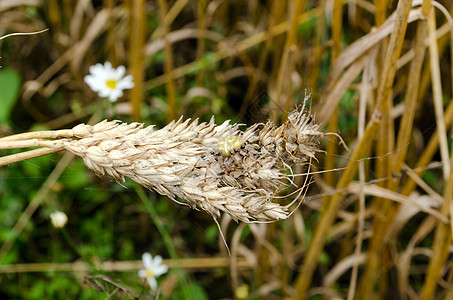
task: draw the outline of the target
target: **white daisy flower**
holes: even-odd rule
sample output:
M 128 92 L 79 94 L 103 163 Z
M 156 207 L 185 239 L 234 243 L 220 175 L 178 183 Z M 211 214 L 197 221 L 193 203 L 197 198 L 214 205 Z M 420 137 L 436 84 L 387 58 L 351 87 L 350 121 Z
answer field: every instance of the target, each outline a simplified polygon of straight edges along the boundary
M 145 268 L 138 271 L 138 275 L 142 278 L 146 278 L 147 281 L 152 290 L 157 290 L 157 282 L 155 278 L 167 272 L 168 271 L 168 267 L 162 263 L 162 257 L 158 255 L 153 259 L 150 253 L 144 253 L 142 257 L 143 263 Z
M 101 97 L 108 97 L 111 102 L 115 102 L 117 99 L 123 95 L 123 90 L 132 88 L 134 86 L 133 77 L 132 75 L 128 75 L 124 77 L 126 70 L 124 66 L 119 66 L 117 69 L 113 68 L 110 62 L 105 62 L 105 64 L 103 65 L 99 63 L 89 68 L 91 74 L 85 76 L 84 80 L 90 87 L 93 91 L 97 93 Z
M 60 228 L 64 227 L 68 220 L 68 219 L 67 215 L 63 212 L 57 210 L 57 211 L 54 212 L 50 214 L 50 217 L 52 225 L 56 228 Z

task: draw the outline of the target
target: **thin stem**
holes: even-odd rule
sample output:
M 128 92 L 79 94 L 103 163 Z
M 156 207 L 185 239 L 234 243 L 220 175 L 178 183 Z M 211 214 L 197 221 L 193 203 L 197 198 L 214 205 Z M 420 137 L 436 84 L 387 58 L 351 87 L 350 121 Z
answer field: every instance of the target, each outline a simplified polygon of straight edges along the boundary
M 130 42 L 130 66 L 134 81 L 134 85 L 130 95 L 130 101 L 132 105 L 132 116 L 135 121 L 139 121 L 141 118 L 141 107 L 144 91 L 144 76 L 145 60 L 144 49 L 146 32 L 145 7 L 145 0 L 131 0 L 131 14 L 130 37 L 129 44 Z
M 260 95 L 257 95 L 258 85 L 261 79 L 265 73 L 264 69 L 267 63 L 268 57 L 274 41 L 273 36 L 271 32 L 275 25 L 278 21 L 282 14 L 281 12 L 285 7 L 282 3 L 277 1 L 273 1 L 271 5 L 270 14 L 268 17 L 267 28 L 264 33 L 269 37 L 265 39 L 263 48 L 260 53 L 260 57 L 257 68 L 255 68 L 251 77 L 249 77 L 250 83 L 248 89 L 241 106 L 239 113 L 240 116 L 243 116 L 250 102 L 256 99 Z
M 378 113 L 379 117 L 382 118 L 389 118 L 389 109 L 392 87 L 396 73 L 398 59 L 400 55 L 412 5 L 412 1 L 406 0 L 398 2 L 393 31 L 386 51 L 384 64 L 380 76 L 380 84 L 378 88 L 376 108 L 374 114 Z M 374 235 L 370 242 L 370 249 L 368 252 L 368 263 L 364 273 L 361 277 L 358 293 L 358 297 L 369 297 L 372 293 L 376 277 L 380 273 L 376 270 L 381 267 L 379 263 L 381 260 L 386 261 L 388 253 L 382 247 L 381 242 L 384 238 L 387 226 L 383 223 L 392 221 L 394 212 L 392 205 L 388 200 L 376 202 L 379 215 L 383 217 L 375 221 L 373 225 Z M 387 119 L 387 125 L 389 125 L 389 120 Z M 385 285 L 386 281 L 381 283 Z M 377 255 L 381 253 L 384 255 Z
M 405 96 L 405 109 L 401 120 L 401 124 L 398 133 L 396 149 L 396 154 L 393 158 L 392 171 L 396 174 L 400 172 L 402 164 L 405 160 L 408 148 L 406 146 L 409 142 L 411 135 L 414 117 L 417 104 L 418 94 L 418 90 L 420 83 L 421 72 L 426 48 L 425 44 L 425 40 L 427 32 L 427 27 L 426 20 L 420 20 L 417 26 L 417 31 L 414 46 L 414 57 L 412 60 L 409 71 L 410 77 L 409 75 Z
M 413 170 L 421 170 L 416 172 L 419 176 L 422 173 L 426 165 L 430 163 L 434 155 L 438 149 L 439 143 L 439 138 L 438 129 L 436 128 L 428 143 L 424 148 L 424 150 L 419 159 Z M 451 125 L 453 121 L 453 99 L 450 99 L 449 104 L 445 112 L 444 117 L 444 122 L 447 127 Z M 408 196 L 413 190 L 416 186 L 416 182 L 410 179 L 406 183 L 401 190 L 401 194 Z
M 29 139 L 31 140 L 13 141 L 8 141 L 0 142 L 0 149 L 16 149 L 23 148 L 42 147 L 48 147 L 50 148 L 55 147 L 61 144 L 61 140 L 57 141 L 44 141 L 40 139 Z
M 343 26 L 342 25 L 343 5 L 341 0 L 335 0 L 333 6 L 332 38 L 333 45 L 332 47 L 330 63 L 333 67 L 339 55 L 341 50 L 341 35 Z M 326 147 L 326 151 L 327 153 L 325 161 L 325 169 L 335 169 L 335 159 L 337 156 L 337 141 L 334 139 L 328 139 Z M 339 108 L 338 101 L 331 116 L 329 119 L 328 130 L 330 132 L 338 132 L 338 112 Z M 333 187 L 335 184 L 335 173 L 331 172 L 324 175 L 325 182 L 329 187 Z M 329 198 L 330 197 L 326 196 L 323 203 L 323 207 L 327 207 Z
M 160 17 L 162 23 L 163 37 L 165 44 L 164 49 L 165 57 L 164 64 L 165 74 L 168 80 L 165 87 L 166 89 L 166 98 L 168 104 L 167 121 L 169 122 L 176 118 L 176 100 L 175 77 L 173 73 L 174 68 L 173 49 L 172 45 L 168 37 L 170 30 L 170 26 L 166 17 L 168 10 L 168 6 L 167 1 L 163 0 L 158 1 Z
M 181 12 L 190 0 L 177 0 L 172 6 L 169 10 L 167 14 L 165 16 L 165 22 L 168 26 L 172 24 L 176 18 Z M 156 40 L 162 37 L 163 33 L 163 21 L 156 30 L 152 33 L 150 41 L 151 40 Z
M 336 192 L 329 201 L 329 205 L 326 210 L 322 211 L 321 216 L 321 220 L 315 232 L 303 264 L 301 266 L 300 274 L 296 282 L 296 289 L 297 295 L 296 299 L 304 299 L 305 297 L 318 261 L 318 259 L 324 245 L 325 240 L 327 237 L 327 232 L 336 217 L 337 212 L 341 205 L 341 200 L 343 197 L 341 191 L 347 187 L 355 175 L 360 161 L 368 152 L 377 127 L 377 123 L 372 122 L 366 129 L 363 137 L 354 152 L 335 190 Z
M 360 184 L 358 216 L 357 219 L 357 232 L 354 255 L 356 256 L 356 260 L 354 260 L 354 264 L 351 271 L 351 276 L 347 299 L 350 300 L 354 299 L 357 286 L 358 275 L 359 259 L 362 249 L 364 225 L 365 223 L 365 211 L 366 207 L 365 198 L 365 193 L 364 189 L 366 180 L 365 165 L 364 161 L 359 162 L 359 180 Z M 367 100 L 372 92 L 371 78 L 372 66 L 371 62 L 364 69 L 360 93 L 358 120 L 358 139 L 362 139 L 365 131 L 366 106 Z
M 420 299 L 422 300 L 435 298 L 435 292 L 439 279 L 442 275 L 442 271 L 446 263 L 452 238 L 449 225 L 439 222 L 436 228 L 433 245 L 433 254 L 429 264 L 428 271 L 426 275 L 425 280 Z M 443 215 L 448 216 L 449 212 L 451 214 L 450 208 L 451 206 L 453 194 L 453 159 L 450 159 L 450 171 L 446 186 L 444 193 L 444 202 L 441 210 Z
M 145 207 L 145 208 L 153 221 L 163 239 L 171 258 L 178 263 L 178 258 L 170 235 L 161 220 L 157 212 L 152 204 L 149 200 L 145 193 L 143 187 L 136 185 L 136 192 Z M 181 281 L 181 286 L 185 287 L 189 284 L 185 275 L 178 266 L 176 263 L 176 268 L 178 271 L 179 277 Z M 183 288 L 183 292 L 185 296 L 185 299 L 190 299 L 187 288 Z
M 446 135 L 446 127 L 443 118 L 442 88 L 441 83 L 440 72 L 439 53 L 436 36 L 436 28 L 434 8 L 432 9 L 428 21 L 429 43 L 430 66 L 432 81 L 432 87 L 436 120 L 436 124 L 438 129 L 440 152 L 442 161 L 444 164 L 443 172 L 444 180 L 447 180 L 450 172 L 448 147 Z
M 347 187 L 355 175 L 360 161 L 368 151 L 382 118 L 381 114 L 392 89 L 392 85 L 395 77 L 398 57 L 400 56 L 402 45 L 403 43 L 412 1 L 408 0 L 398 1 L 397 13 L 395 17 L 396 19 L 388 48 L 386 57 L 388 58 L 384 65 L 378 92 L 376 108 L 362 138 L 352 156 L 350 161 L 336 188 L 340 190 Z M 315 231 L 313 239 L 301 268 L 299 277 L 296 283 L 296 298 L 301 299 L 305 298 L 312 279 L 313 274 L 316 268 L 319 254 L 323 249 L 328 230 L 335 219 L 341 204 L 342 195 L 336 192 L 330 200 L 330 204 L 326 211 L 322 211 L 321 221 Z
M 13 36 L 28 35 L 32 35 L 39 34 L 45 32 L 49 30 L 49 28 L 47 28 L 42 30 L 33 32 L 20 32 L 8 34 L 0 37 L 0 40 Z
M 53 153 L 55 153 L 64 150 L 64 146 L 60 145 L 60 146 L 49 148 L 44 148 L 36 149 L 20 153 L 10 155 L 2 157 L 0 157 L 0 166 L 2 166 L 29 159 L 38 157 Z
M 178 258 L 174 247 L 172 241 L 171 237 L 164 225 L 160 219 L 158 214 L 154 207 L 150 202 L 143 189 L 141 186 L 136 186 L 136 191 L 138 196 L 144 205 L 147 211 L 157 228 L 163 239 L 171 258 L 176 259 Z
M 289 29 L 283 52 L 283 56 L 281 60 L 280 67 L 277 80 L 275 97 L 274 99 L 279 102 L 280 106 L 286 108 L 293 104 L 288 101 L 290 99 L 291 83 L 288 79 L 288 74 L 292 73 L 295 66 L 294 61 L 293 62 L 295 52 L 298 47 L 297 42 L 297 29 L 299 21 L 298 18 L 304 7 L 304 4 L 302 0 L 296 0 L 292 11 L 291 20 Z M 277 116 L 273 115 L 274 119 Z
M 316 22 L 317 26 L 316 27 L 316 33 L 314 39 L 313 51 L 314 61 L 311 67 L 312 67 L 310 77 L 310 83 L 312 88 L 316 90 L 318 89 L 319 81 L 322 56 L 323 56 L 323 45 L 322 45 L 325 41 L 325 33 L 324 33 L 326 25 L 325 18 L 326 20 L 326 15 L 323 13 L 317 18 Z M 326 0 L 320 0 L 318 6 L 322 12 L 326 11 Z M 271 3 L 278 3 L 275 1 Z
M 78 261 L 71 263 L 32 263 L 20 264 L 0 265 L 0 274 L 26 273 L 39 272 L 80 272 L 85 273 L 92 270 L 92 265 L 82 261 Z M 226 268 L 230 266 L 230 259 L 226 257 L 207 257 L 205 258 L 181 258 L 177 260 L 169 259 L 163 259 L 163 264 L 167 265 L 170 269 L 178 267 L 178 268 L 191 270 L 206 269 L 211 269 Z M 115 272 L 134 271 L 143 268 L 143 262 L 140 260 L 136 260 L 132 261 L 108 261 L 95 264 L 96 269 L 108 272 Z M 237 258 L 236 263 L 238 269 L 249 269 L 252 267 L 246 258 Z
M 206 51 L 205 43 L 206 25 L 206 12 L 207 4 L 206 0 L 199 0 L 197 7 L 197 22 L 198 34 L 196 54 L 197 61 L 201 59 Z M 202 86 L 204 78 L 204 72 L 198 72 L 196 76 L 196 86 Z M 168 42 L 168 38 L 165 41 L 166 45 Z
M 22 133 L 8 136 L 0 138 L 0 144 L 7 141 L 18 141 L 34 139 L 50 139 L 65 138 L 69 138 L 74 137 L 74 131 L 71 129 L 63 129 L 65 130 L 45 131 L 38 131 Z
M 74 242 L 66 229 L 67 228 L 61 228 L 61 231 L 65 239 L 68 244 L 74 251 L 78 256 L 82 258 L 83 256 L 82 252 L 80 250 L 76 245 Z
M 236 53 L 240 52 L 244 52 L 249 49 L 256 46 L 261 43 L 265 42 L 269 37 L 269 36 L 265 30 L 254 35 L 239 42 L 235 45 Z M 173 79 L 178 79 L 197 69 L 199 64 L 198 60 L 173 69 Z M 303 13 L 298 16 L 298 23 L 299 25 L 310 21 L 323 13 L 318 7 L 308 12 Z M 167 74 L 163 74 L 154 78 L 148 82 L 145 87 L 147 89 L 151 89 L 164 84 L 169 81 Z M 268 32 L 274 37 L 283 34 L 288 30 L 289 22 L 286 21 L 276 25 Z M 218 51 L 213 53 L 211 59 L 212 63 L 216 63 L 232 55 L 232 52 L 222 48 Z

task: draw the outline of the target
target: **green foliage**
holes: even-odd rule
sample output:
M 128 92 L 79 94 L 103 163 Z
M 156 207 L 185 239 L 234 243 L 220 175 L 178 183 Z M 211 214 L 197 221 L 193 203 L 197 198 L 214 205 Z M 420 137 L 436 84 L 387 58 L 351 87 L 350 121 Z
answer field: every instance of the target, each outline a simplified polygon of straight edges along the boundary
M 181 287 L 183 288 L 172 296 L 171 299 L 174 300 L 186 299 L 189 300 L 196 300 L 200 299 L 201 300 L 206 300 L 210 298 L 208 296 L 201 285 L 195 283 L 188 286 Z M 191 295 L 188 299 L 186 295 Z
M 64 185 L 64 187 L 70 190 L 81 190 L 91 183 L 92 176 L 87 172 L 86 167 L 81 160 L 75 160 L 71 167 L 66 169 L 60 178 L 60 182 Z
M 330 264 L 331 260 L 328 254 L 324 251 L 319 254 L 319 261 L 322 265 L 327 266 Z
M 212 71 L 216 69 L 217 67 L 217 63 L 215 59 L 215 57 L 213 53 L 206 53 L 201 59 L 197 61 L 197 63 L 194 67 L 190 69 L 190 73 L 191 75 L 195 75 L 199 72 L 208 71 Z
M 342 134 L 348 136 L 352 134 L 353 135 L 356 130 L 358 121 L 357 118 L 356 101 L 357 103 L 357 92 L 354 90 L 348 90 L 343 96 L 340 100 L 339 106 L 341 111 L 339 115 L 339 128 Z
M 21 82 L 19 74 L 14 70 L 9 68 L 2 68 L 0 71 L 0 123 L 4 123 L 9 124 L 11 119 L 9 119 L 11 111 L 14 105 L 18 99 L 20 87 Z

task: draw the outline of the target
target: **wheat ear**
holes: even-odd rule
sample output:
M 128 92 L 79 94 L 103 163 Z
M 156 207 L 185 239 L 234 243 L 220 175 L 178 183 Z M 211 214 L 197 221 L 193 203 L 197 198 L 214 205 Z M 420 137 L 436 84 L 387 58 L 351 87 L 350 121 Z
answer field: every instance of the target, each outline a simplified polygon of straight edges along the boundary
M 82 158 L 86 166 L 101 176 L 107 174 L 121 184 L 126 177 L 179 203 L 181 198 L 187 204 L 195 208 L 204 210 L 215 218 L 219 218 L 221 211 L 231 214 L 233 219 L 245 222 L 270 221 L 288 218 L 288 206 L 281 203 L 281 193 L 289 186 L 294 185 L 291 166 L 295 164 L 308 164 L 318 150 L 318 141 L 323 134 L 311 116 L 303 112 L 303 108 L 290 113 L 287 122 L 277 127 L 271 122 L 256 124 L 241 132 L 238 124 L 231 124 L 227 121 L 220 125 L 216 125 L 213 117 L 208 123 L 181 119 L 172 122 L 160 130 L 155 130 L 153 126 L 144 127 L 141 123 L 126 124 L 119 121 L 103 121 L 95 125 L 80 124 L 69 130 L 23 134 L 0 139 L 0 146 L 12 148 L 15 142 L 18 147 L 42 146 L 41 152 L 45 154 L 65 149 Z M 57 139 L 54 141 L 43 141 L 40 137 Z M 289 195 L 301 195 L 293 192 Z

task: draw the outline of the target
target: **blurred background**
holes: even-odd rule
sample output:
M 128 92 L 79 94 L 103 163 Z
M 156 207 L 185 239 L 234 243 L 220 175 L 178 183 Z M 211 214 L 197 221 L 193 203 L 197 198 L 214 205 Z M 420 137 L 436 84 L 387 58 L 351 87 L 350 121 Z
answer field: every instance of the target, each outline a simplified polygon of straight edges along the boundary
M 451 296 L 453 277 L 451 256 L 453 176 L 450 157 L 452 105 L 451 1 L 352 1 L 178 0 L 174 1 L 0 0 L 0 36 L 16 32 L 48 31 L 36 35 L 14 36 L 0 40 L 0 136 L 37 130 L 58 130 L 105 119 L 142 122 L 160 128 L 179 116 L 207 121 L 214 115 L 218 124 L 226 120 L 246 124 L 269 121 L 282 122 L 289 111 L 301 105 L 306 95 L 312 94 L 306 109 L 326 132 L 338 133 L 349 147 L 348 151 L 333 134 L 323 137 L 312 171 L 312 183 L 303 203 L 288 220 L 267 224 L 238 224 L 225 217 L 219 220 L 233 255 L 229 256 L 212 219 L 207 213 L 181 206 L 128 180 L 123 188 L 110 178 L 100 178 L 89 172 L 80 160 L 62 152 L 0 167 L 0 295 L 9 299 L 250 299 L 445 299 Z M 92 65 L 108 61 L 115 67 L 124 65 L 136 85 L 115 103 L 99 98 L 83 80 Z M 137 274 L 143 252 L 162 256 L 170 271 L 158 279 L 160 289 L 153 293 Z M 63 229 L 54 228 L 48 216 L 57 209 L 68 215 L 68 222 Z M 19 151 L 1 150 L 2 156 Z

